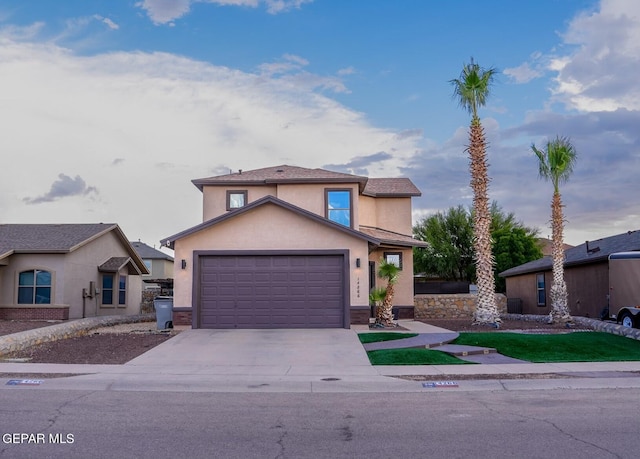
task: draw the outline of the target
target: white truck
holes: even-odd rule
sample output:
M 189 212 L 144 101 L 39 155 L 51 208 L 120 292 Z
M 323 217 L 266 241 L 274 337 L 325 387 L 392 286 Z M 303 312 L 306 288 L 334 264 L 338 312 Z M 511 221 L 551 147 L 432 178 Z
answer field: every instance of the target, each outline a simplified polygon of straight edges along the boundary
M 640 251 L 635 252 L 621 252 L 609 254 L 609 318 L 621 324 L 625 327 L 629 327 L 640 328 Z

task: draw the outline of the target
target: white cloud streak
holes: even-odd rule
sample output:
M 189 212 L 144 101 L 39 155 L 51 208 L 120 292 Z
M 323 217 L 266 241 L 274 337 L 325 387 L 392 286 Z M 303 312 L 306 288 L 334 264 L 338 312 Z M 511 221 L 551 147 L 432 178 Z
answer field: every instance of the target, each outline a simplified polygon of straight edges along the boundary
M 144 0 L 136 3 L 136 6 L 145 10 L 153 23 L 157 25 L 166 24 L 170 24 L 175 20 L 184 16 L 190 12 L 192 3 L 204 3 L 215 4 L 221 6 L 233 6 L 255 8 L 262 4 L 266 6 L 266 11 L 270 14 L 277 14 L 300 8 L 303 4 L 312 2 L 314 0 Z

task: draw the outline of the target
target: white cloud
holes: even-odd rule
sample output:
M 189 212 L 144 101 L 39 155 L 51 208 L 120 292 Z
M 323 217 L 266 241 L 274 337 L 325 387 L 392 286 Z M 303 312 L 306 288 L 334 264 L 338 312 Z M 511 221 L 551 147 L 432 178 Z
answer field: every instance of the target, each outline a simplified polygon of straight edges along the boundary
M 539 77 L 543 74 L 540 70 L 534 69 L 528 63 L 524 63 L 517 67 L 504 69 L 503 73 L 508 76 L 512 79 L 518 84 L 522 83 L 526 83 L 534 79 Z
M 154 24 L 171 24 L 173 20 L 177 19 L 189 13 L 192 3 L 205 3 L 216 4 L 222 6 L 236 6 L 256 8 L 261 3 L 265 4 L 267 12 L 271 14 L 276 14 L 300 8 L 303 4 L 312 2 L 314 0 L 144 0 L 135 4 L 136 6 L 145 10 Z
M 563 36 L 564 42 L 574 50 L 571 54 L 558 56 L 550 62 L 549 68 L 558 73 L 555 81 L 554 94 L 556 99 L 566 104 L 569 108 L 585 111 L 615 110 L 619 108 L 640 109 L 640 87 L 637 83 L 637 76 L 640 72 L 640 3 L 635 0 L 602 0 L 598 10 L 581 13 L 570 22 L 567 32 Z
M 415 152 L 420 136 L 402 136 L 394 131 L 372 127 L 363 116 L 308 88 L 313 75 L 305 72 L 274 77 L 238 71 L 164 53 L 119 52 L 83 57 L 51 43 L 17 42 L 5 37 L 0 48 L 0 74 L 4 75 L 0 91 L 0 121 L 4 127 L 0 142 L 0 151 L 12 159 L 5 164 L 0 189 L 4 222 L 41 222 L 100 221 L 120 223 L 128 237 L 154 241 L 201 222 L 201 196 L 190 180 L 241 168 L 247 170 L 282 163 L 311 167 L 345 163 L 352 158 L 372 156 L 380 152 L 393 152 L 389 157 L 381 156 L 368 170 L 372 176 L 399 175 L 401 164 Z M 77 191 L 72 197 L 51 202 L 44 198 L 39 205 L 28 205 L 24 198 L 46 197 L 52 183 L 51 168 L 56 171 L 72 171 L 79 177 L 58 180 Z M 82 192 L 93 187 L 101 194 Z

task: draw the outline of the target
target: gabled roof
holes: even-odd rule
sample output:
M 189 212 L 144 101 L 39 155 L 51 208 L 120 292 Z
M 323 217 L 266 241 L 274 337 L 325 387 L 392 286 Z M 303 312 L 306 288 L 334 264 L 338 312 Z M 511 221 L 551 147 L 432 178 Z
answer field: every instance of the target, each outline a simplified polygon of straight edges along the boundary
M 146 267 L 117 224 L 109 224 L 99 223 L 97 224 L 0 224 L 0 260 L 14 254 L 26 253 L 33 254 L 62 254 L 72 252 L 109 232 L 113 231 L 129 253 L 130 257 L 140 272 L 147 273 Z
M 157 259 L 163 260 L 174 261 L 174 258 L 169 255 L 146 244 L 139 241 L 130 241 L 131 244 L 140 256 L 141 258 L 150 260 Z
M 636 230 L 592 241 L 587 241 L 583 244 L 565 250 L 565 267 L 606 261 L 611 253 L 634 251 L 640 251 L 640 230 Z M 552 270 L 552 258 L 548 256 L 543 258 L 529 262 L 507 270 L 499 274 L 502 277 L 507 277 L 539 271 Z
M 114 273 L 118 272 L 126 266 L 128 268 L 129 274 L 135 274 L 139 275 L 142 274 L 130 257 L 112 257 L 104 263 L 97 268 L 101 272 L 105 272 Z
M 236 217 L 259 207 L 269 204 L 275 205 L 293 212 L 299 215 L 336 230 L 364 240 L 376 246 L 380 245 L 381 241 L 378 239 L 362 232 L 354 230 L 345 226 L 331 221 L 325 218 L 270 195 L 268 195 L 249 204 L 241 208 L 231 211 L 176 234 L 168 237 L 160 241 L 163 246 L 173 248 L 173 243 L 177 240 L 191 235 L 222 222 Z
M 358 183 L 361 193 L 364 188 L 367 181 L 367 177 L 335 172 L 317 168 L 313 169 L 287 165 L 282 165 L 247 171 L 241 171 L 220 176 L 196 179 L 191 182 L 202 191 L 203 186 L 231 186 L 277 184 L 284 183 Z

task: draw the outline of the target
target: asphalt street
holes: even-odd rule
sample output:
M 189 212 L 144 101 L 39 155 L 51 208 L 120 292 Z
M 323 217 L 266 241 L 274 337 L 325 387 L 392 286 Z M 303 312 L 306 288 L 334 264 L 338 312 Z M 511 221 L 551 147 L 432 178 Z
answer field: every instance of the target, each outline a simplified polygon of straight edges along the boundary
M 63 390 L 33 390 L 27 386 L 0 392 L 0 421 L 3 441 L 0 445 L 0 458 L 105 459 L 147 458 L 151 459 L 174 458 L 299 458 L 481 458 L 636 459 L 638 454 L 637 402 L 640 398 L 640 389 L 599 390 L 567 389 L 517 391 L 425 391 L 418 393 L 269 393 L 151 392 Z M 15 434 L 26 434 L 25 440 L 14 442 Z

